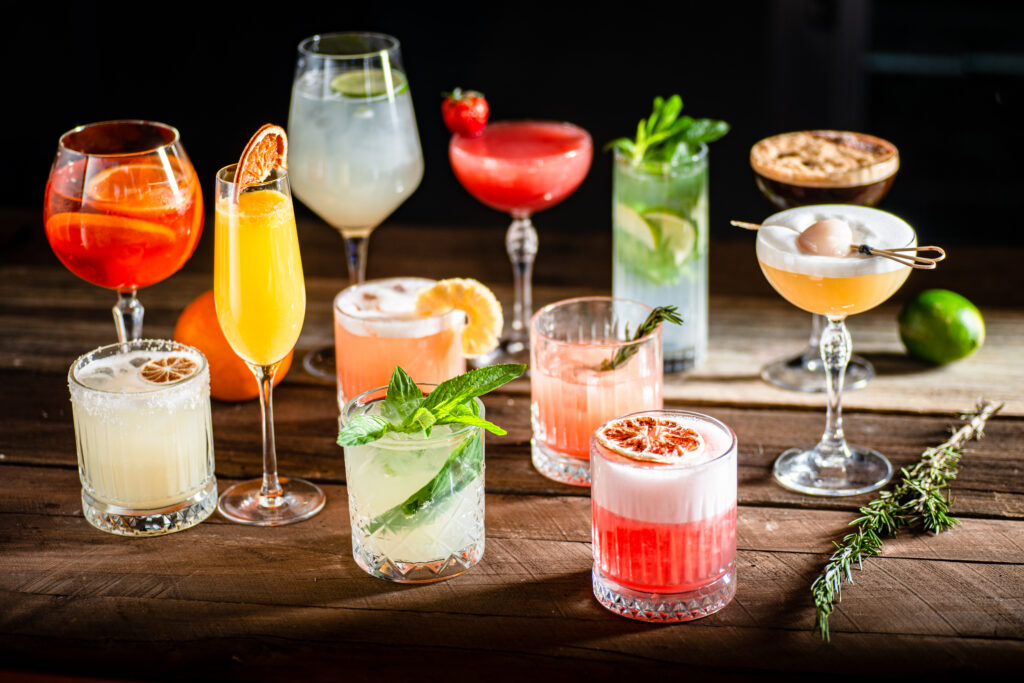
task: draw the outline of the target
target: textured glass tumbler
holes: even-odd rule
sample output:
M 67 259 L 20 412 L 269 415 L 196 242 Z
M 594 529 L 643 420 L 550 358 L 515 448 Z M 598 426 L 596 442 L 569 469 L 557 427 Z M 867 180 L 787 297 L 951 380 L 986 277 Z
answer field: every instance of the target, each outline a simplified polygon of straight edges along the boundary
M 604 607 L 622 616 L 643 621 L 664 622 L 689 621 L 720 611 L 733 598 L 736 588 L 735 565 L 737 509 L 737 441 L 732 429 L 710 416 L 686 411 L 667 410 L 636 413 L 627 417 L 666 417 L 698 432 L 706 444 L 703 454 L 680 464 L 662 464 L 632 459 L 605 448 L 594 438 L 591 445 L 593 570 L 592 575 L 594 595 Z
M 204 520 L 216 509 L 217 499 L 209 390 L 209 370 L 204 356 L 192 347 L 165 340 L 138 340 L 99 348 L 75 360 L 68 374 L 73 412 L 84 515 L 88 522 L 102 531 L 127 536 L 152 536 L 184 530 Z M 185 358 L 195 363 L 197 370 L 185 379 L 159 384 L 148 382 L 140 376 L 144 365 L 153 358 Z
M 463 573 L 482 559 L 484 548 L 484 440 L 481 428 L 467 425 L 441 425 L 432 427 L 431 435 L 391 433 L 368 444 L 345 447 L 345 462 L 354 560 L 361 568 L 373 576 L 401 583 L 424 583 L 448 579 Z M 342 415 L 343 425 L 358 415 L 381 415 L 385 387 L 363 393 L 348 402 Z M 483 417 L 483 404 L 475 398 L 478 414 Z M 418 384 L 426 394 L 435 385 Z

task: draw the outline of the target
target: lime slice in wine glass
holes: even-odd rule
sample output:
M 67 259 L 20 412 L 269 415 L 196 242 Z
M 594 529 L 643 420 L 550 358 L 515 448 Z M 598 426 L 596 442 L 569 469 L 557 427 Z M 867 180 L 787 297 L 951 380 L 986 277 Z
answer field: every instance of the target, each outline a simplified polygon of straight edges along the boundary
M 347 97 L 360 98 L 377 97 L 390 94 L 398 95 L 405 91 L 408 86 L 406 77 L 402 72 L 395 69 L 390 70 L 390 79 L 384 70 L 377 68 L 372 69 L 355 69 L 343 72 L 333 77 L 330 82 L 331 91 Z

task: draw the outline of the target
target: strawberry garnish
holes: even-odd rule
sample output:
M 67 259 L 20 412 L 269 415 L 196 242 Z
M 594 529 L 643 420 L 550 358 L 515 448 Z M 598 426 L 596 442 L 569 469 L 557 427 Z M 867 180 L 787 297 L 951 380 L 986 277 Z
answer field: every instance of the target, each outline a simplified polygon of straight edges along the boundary
M 452 92 L 446 93 L 442 105 L 442 112 L 444 121 L 449 130 L 454 134 L 470 137 L 478 135 L 486 125 L 489 113 L 489 106 L 483 94 L 477 91 L 455 88 Z

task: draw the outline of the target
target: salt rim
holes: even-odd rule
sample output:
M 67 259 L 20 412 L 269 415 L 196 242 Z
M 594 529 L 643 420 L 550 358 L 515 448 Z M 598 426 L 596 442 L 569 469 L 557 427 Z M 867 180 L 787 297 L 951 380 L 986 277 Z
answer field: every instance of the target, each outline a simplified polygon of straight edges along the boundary
M 607 422 L 595 431 L 594 437 L 601 446 L 617 454 L 635 461 L 668 464 L 680 464 L 701 459 L 705 450 L 705 441 L 699 432 L 691 426 L 687 425 L 689 421 L 667 416 L 655 416 L 648 414 L 641 414 L 621 417 Z M 686 437 L 695 442 L 693 448 L 688 448 L 686 453 L 681 455 L 674 455 L 628 449 L 609 439 L 609 431 L 631 423 L 636 423 L 647 419 L 652 422 L 656 428 L 661 424 L 668 423 L 684 431 Z
M 465 312 L 454 310 L 436 316 L 422 316 L 415 313 L 415 303 L 418 292 L 434 284 L 436 280 L 414 277 L 396 277 L 370 280 L 348 287 L 337 294 L 334 301 L 335 320 L 352 335 L 397 338 L 420 338 L 449 329 L 465 320 Z M 357 297 L 369 290 L 389 291 L 393 292 L 390 303 L 399 305 L 389 307 L 395 310 L 360 310 L 355 304 Z M 408 285 L 408 291 L 401 293 L 393 291 L 394 284 Z
M 822 277 L 849 277 L 890 272 L 908 267 L 887 259 L 853 252 L 847 257 L 818 256 L 802 251 L 797 244 L 798 234 L 817 221 L 832 218 L 847 221 L 853 233 L 853 242 L 881 249 L 916 246 L 918 237 L 910 225 L 893 214 L 873 208 L 842 204 L 827 204 L 798 207 L 777 213 L 764 220 L 756 241 L 756 256 L 762 264 L 784 271 Z
M 779 134 L 760 140 L 751 147 L 750 164 L 755 173 L 773 181 L 802 187 L 839 188 L 860 187 L 882 181 L 895 174 L 899 168 L 899 151 L 891 142 L 865 133 L 833 130 L 805 130 Z M 792 161 L 806 151 L 808 155 L 815 154 L 821 162 L 832 161 L 834 168 L 817 171 L 778 161 L 782 159 Z M 875 149 L 866 153 L 856 147 L 870 147 Z M 871 160 L 861 164 L 861 156 L 867 156 Z

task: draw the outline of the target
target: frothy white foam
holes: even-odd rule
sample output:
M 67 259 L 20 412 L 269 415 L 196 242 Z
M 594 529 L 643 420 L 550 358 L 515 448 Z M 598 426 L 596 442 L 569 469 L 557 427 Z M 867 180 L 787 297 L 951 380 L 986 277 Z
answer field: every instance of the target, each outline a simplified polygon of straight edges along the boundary
M 434 284 L 434 280 L 424 278 L 400 277 L 368 281 L 345 289 L 337 295 L 334 302 L 335 318 L 344 329 L 353 335 L 399 338 L 416 338 L 438 333 L 463 321 L 466 315 L 458 310 L 438 316 L 423 317 L 415 313 L 415 301 L 420 291 Z
M 628 518 L 661 523 L 679 523 L 702 520 L 722 513 L 735 506 L 737 491 L 736 448 L 733 434 L 715 422 L 698 415 L 675 415 L 678 422 L 697 431 L 704 440 L 705 446 L 703 453 L 678 465 L 661 465 L 631 460 L 602 448 L 599 452 L 592 452 L 591 463 L 592 489 L 591 494 L 596 504 L 607 510 Z
M 893 271 L 906 267 L 888 259 L 876 256 L 868 256 L 851 251 L 850 255 L 843 257 L 819 256 L 803 252 L 797 244 L 798 234 L 819 220 L 834 218 L 846 221 L 851 226 L 854 244 L 866 244 L 876 248 L 889 249 L 916 245 L 916 234 L 911 226 L 893 214 L 872 208 L 852 205 L 833 204 L 793 208 L 773 215 L 766 219 L 758 233 L 756 249 L 758 260 L 771 267 L 786 271 L 824 277 L 848 277 Z

